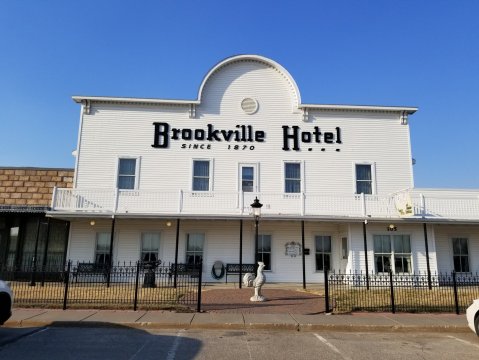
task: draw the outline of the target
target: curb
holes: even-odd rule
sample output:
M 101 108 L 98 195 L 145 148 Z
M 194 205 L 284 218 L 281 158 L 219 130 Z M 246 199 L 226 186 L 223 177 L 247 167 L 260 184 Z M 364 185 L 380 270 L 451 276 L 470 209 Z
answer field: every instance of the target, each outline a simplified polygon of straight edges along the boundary
M 351 324 L 347 325 L 327 324 L 310 324 L 264 323 L 245 323 L 241 324 L 229 323 L 211 323 L 203 324 L 199 323 L 191 324 L 168 323 L 140 322 L 117 323 L 94 321 L 61 321 L 49 322 L 33 321 L 23 320 L 25 321 L 9 322 L 5 323 L 4 328 L 22 328 L 33 327 L 37 328 L 52 327 L 69 327 L 86 328 L 90 327 L 119 328 L 153 329 L 157 330 L 162 329 L 185 329 L 226 330 L 262 330 L 295 331 L 305 332 L 314 331 L 362 332 L 451 332 L 458 333 L 471 332 L 467 325 L 462 326 L 450 325 L 419 326 L 411 325 L 357 325 Z

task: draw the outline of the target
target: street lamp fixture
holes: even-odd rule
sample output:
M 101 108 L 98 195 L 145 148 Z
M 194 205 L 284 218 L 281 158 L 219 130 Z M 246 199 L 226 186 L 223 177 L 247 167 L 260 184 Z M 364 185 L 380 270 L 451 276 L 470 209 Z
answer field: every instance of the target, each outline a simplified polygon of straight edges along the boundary
M 261 204 L 259 200 L 256 196 L 254 202 L 249 206 L 251 206 L 253 210 L 253 214 L 255 221 L 255 272 L 256 274 L 259 259 L 258 258 L 258 237 L 259 239 L 258 232 L 258 225 L 259 219 L 261 215 L 261 209 L 263 205 L 264 204 Z
M 256 221 L 258 221 L 258 220 L 261 215 L 261 209 L 263 205 L 263 203 L 262 205 L 257 197 L 256 196 L 254 202 L 250 205 L 253 209 L 253 214 L 255 218 Z

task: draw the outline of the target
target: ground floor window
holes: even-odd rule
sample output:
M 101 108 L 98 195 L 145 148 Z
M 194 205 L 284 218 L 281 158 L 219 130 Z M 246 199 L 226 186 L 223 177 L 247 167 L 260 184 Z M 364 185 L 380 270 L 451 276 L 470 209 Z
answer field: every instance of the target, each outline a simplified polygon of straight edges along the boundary
M 375 269 L 378 273 L 391 271 L 395 273 L 408 273 L 412 272 L 410 237 L 409 235 L 374 235 L 374 251 Z
M 452 241 L 453 248 L 453 252 L 454 272 L 470 272 L 469 264 L 468 243 L 468 238 L 453 238 Z
M 258 237 L 258 246 L 257 261 L 262 261 L 265 265 L 264 270 L 271 270 L 271 235 L 259 234 Z
M 110 233 L 104 232 L 100 232 L 102 233 L 97 233 L 96 239 L 95 260 L 95 264 L 101 264 L 110 265 L 110 245 L 111 237 Z
M 141 261 L 146 262 L 153 262 L 159 259 L 160 235 L 159 233 L 142 233 L 141 244 L 141 253 L 140 257 Z
M 205 234 L 201 233 L 189 233 L 187 235 L 186 258 L 186 264 L 199 264 L 202 262 L 205 236 Z
M 47 219 L 43 215 L 33 214 L 0 214 L 0 268 L 15 269 L 25 271 L 32 269 L 34 258 L 37 271 L 44 267 L 49 271 L 59 269 L 63 269 L 65 262 L 65 258 L 68 235 L 68 222 L 54 219 Z
M 317 235 L 315 238 L 315 253 L 316 271 L 323 271 L 331 269 L 331 236 L 327 236 Z
M 13 268 L 15 264 L 15 261 L 17 253 L 18 245 L 19 227 L 15 226 L 17 227 L 11 227 L 9 230 L 9 234 L 7 232 L 7 236 L 3 236 L 4 240 L 2 241 L 2 245 L 5 244 L 8 250 L 6 258 L 6 264 L 8 268 Z M 9 235 L 9 239 L 8 240 L 8 235 Z

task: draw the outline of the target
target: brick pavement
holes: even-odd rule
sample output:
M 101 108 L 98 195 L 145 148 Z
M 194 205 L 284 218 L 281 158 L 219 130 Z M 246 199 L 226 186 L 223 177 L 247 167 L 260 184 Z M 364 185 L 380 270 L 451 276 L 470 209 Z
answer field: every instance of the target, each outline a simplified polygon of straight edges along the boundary
M 262 288 L 262 295 L 268 299 L 264 302 L 251 302 L 250 299 L 254 293 L 254 288 L 243 288 L 241 289 L 210 289 L 202 291 L 202 311 L 216 313 L 273 314 L 283 313 L 307 315 L 311 315 L 323 313 L 325 309 L 324 297 L 296 290 Z

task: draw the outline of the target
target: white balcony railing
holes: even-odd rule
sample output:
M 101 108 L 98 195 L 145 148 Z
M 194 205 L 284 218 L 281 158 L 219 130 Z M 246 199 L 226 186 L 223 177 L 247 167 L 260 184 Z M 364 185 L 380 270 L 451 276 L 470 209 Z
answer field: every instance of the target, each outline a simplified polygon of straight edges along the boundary
M 203 192 L 180 191 L 176 192 L 165 192 L 149 190 L 76 189 L 65 189 L 55 188 L 52 203 L 52 211 L 73 212 L 129 214 L 162 214 L 222 215 L 250 214 L 250 205 L 257 196 L 263 204 L 262 213 L 266 215 L 286 216 L 314 216 L 382 218 L 417 217 L 450 219 L 479 220 L 479 193 L 472 192 L 450 191 L 444 192 L 427 190 L 424 194 L 416 189 L 405 190 L 388 196 L 339 194 L 315 194 L 303 193 L 287 194 L 283 193 Z

